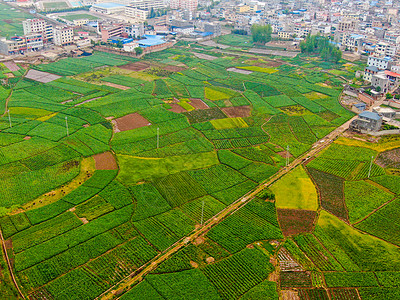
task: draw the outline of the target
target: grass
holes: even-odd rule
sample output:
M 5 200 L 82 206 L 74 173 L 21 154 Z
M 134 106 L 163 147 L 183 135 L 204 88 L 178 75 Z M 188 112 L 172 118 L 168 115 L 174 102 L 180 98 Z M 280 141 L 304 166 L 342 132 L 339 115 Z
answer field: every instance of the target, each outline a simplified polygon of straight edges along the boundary
M 223 92 L 210 87 L 205 87 L 205 97 L 210 100 L 212 101 L 228 99 L 231 97 L 229 94 Z
M 236 128 L 243 128 L 248 127 L 248 124 L 240 117 L 236 117 L 238 118 L 229 118 L 223 119 L 211 120 L 211 124 L 215 127 L 214 128 L 218 130 Z
M 276 199 L 276 205 L 278 208 L 295 209 L 317 210 L 318 206 L 318 198 L 316 189 L 313 183 L 307 174 L 302 166 L 295 168 L 292 172 L 287 174 L 278 181 L 271 186 L 271 190 L 274 192 Z
M 380 139 L 378 143 L 373 143 L 366 141 L 362 141 L 343 137 L 339 137 L 335 142 L 337 144 L 349 146 L 353 146 L 366 148 L 381 152 L 388 150 L 391 150 L 399 147 L 400 136 L 394 135 L 392 136 L 384 136 Z
M 183 171 L 188 171 L 188 170 L 205 168 L 219 163 L 216 152 L 206 152 L 204 153 L 193 154 L 178 156 L 171 156 L 164 158 L 145 158 L 123 155 L 117 155 L 117 158 L 120 165 L 120 172 L 118 175 L 118 180 L 127 184 L 135 184 L 136 182 L 158 178 Z
M 252 71 L 264 73 L 271 74 L 278 72 L 279 71 L 273 68 L 269 68 L 256 66 L 240 66 L 236 68 Z
M 87 14 L 68 14 L 70 15 L 62 16 L 63 20 L 64 19 L 71 21 L 83 19 L 93 20 L 97 20 L 98 18 L 94 16 Z
M 393 195 L 375 186 L 364 181 L 346 181 L 345 184 L 345 201 L 348 209 L 350 222 L 353 223 L 361 220 L 375 209 L 392 199 Z

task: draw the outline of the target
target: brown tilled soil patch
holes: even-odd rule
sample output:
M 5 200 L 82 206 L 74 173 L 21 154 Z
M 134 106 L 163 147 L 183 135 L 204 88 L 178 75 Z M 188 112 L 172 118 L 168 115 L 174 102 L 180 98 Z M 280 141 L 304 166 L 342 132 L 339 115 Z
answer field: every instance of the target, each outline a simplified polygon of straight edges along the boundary
M 290 209 L 277 209 L 278 220 L 283 234 L 287 236 L 295 235 L 300 233 L 311 232 L 313 228 L 313 224 L 317 214 L 315 211 L 304 210 Z
M 298 296 L 298 292 L 293 290 L 282 290 L 281 293 L 282 300 L 300 300 L 300 297 Z
M 190 261 L 191 266 L 194 268 L 198 268 L 199 265 L 197 265 L 199 264 L 193 261 Z
M 197 99 L 191 98 L 189 104 L 193 106 L 196 109 L 206 109 L 210 107 L 204 102 L 200 99 Z
M 26 136 L 22 139 L 26 140 L 30 140 L 31 138 L 31 136 Z
M 282 157 L 285 158 L 287 157 L 287 151 L 283 151 L 275 153 L 279 155 Z M 289 151 L 289 157 L 293 157 L 292 156 Z
M 109 82 L 102 81 L 102 84 L 113 87 L 119 89 L 123 90 L 127 90 L 131 88 L 126 86 L 125 86 Z
M 297 287 L 312 287 L 311 274 L 310 272 L 304 272 L 306 271 L 302 272 L 281 272 L 281 287 L 284 288 L 284 287 L 288 288 Z
M 118 168 L 115 158 L 110 152 L 103 152 L 105 153 L 98 154 L 93 156 L 93 157 L 95 161 L 96 170 L 117 170 Z
M 4 244 L 6 249 L 12 249 L 12 240 L 10 239 L 6 240 L 5 239 Z
M 231 118 L 242 117 L 249 117 L 251 112 L 251 107 L 249 106 L 238 106 L 236 107 L 229 107 L 221 108 L 222 110 L 227 116 Z
M 117 132 L 130 130 L 142 127 L 151 125 L 151 124 L 148 120 L 137 113 L 133 113 L 120 118 L 116 119 L 112 121 L 115 126 L 114 131 Z
M 119 68 L 134 71 L 141 71 L 146 69 L 150 67 L 150 65 L 144 62 L 142 62 L 138 61 L 140 62 L 135 62 L 120 66 L 119 67 Z
M 198 239 L 197 237 L 193 243 L 195 246 L 199 245 L 203 243 L 205 242 L 203 241 L 205 241 L 203 237 L 198 237 Z
M 165 65 L 161 66 L 162 69 L 172 72 L 179 72 L 184 70 L 187 68 L 183 67 L 170 65 Z
M 175 103 L 169 103 L 169 104 L 171 107 L 172 108 L 167 110 L 177 113 L 187 112 L 186 111 L 183 107 L 182 107 L 179 105 Z
M 400 148 L 399 148 L 391 150 L 380 153 L 376 160 L 376 163 L 380 166 L 384 168 L 388 167 L 388 166 L 396 168 L 400 168 Z

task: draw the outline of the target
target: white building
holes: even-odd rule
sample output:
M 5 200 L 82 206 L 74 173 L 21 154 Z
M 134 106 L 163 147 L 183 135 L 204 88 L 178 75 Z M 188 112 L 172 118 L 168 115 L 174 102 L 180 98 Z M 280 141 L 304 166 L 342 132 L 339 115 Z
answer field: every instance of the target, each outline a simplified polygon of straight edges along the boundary
M 192 11 L 193 11 L 197 10 L 198 2 L 198 0 L 170 0 L 170 5 L 171 9 L 186 9 Z
M 156 10 L 161 9 L 166 7 L 163 0 L 133 0 L 131 1 L 130 2 L 130 6 L 142 9 L 143 10 L 148 10 L 150 11 L 152 9 Z
M 106 2 L 104 3 L 100 3 L 93 5 L 90 9 L 90 10 L 95 12 L 109 15 L 111 14 L 115 14 L 124 13 L 126 5 L 117 3 L 110 2 Z
M 369 56 L 368 58 L 367 65 L 370 67 L 376 67 L 380 70 L 392 69 L 391 68 L 391 67 L 393 64 L 393 59 L 389 57 L 385 57 Z
M 73 29 L 68 27 L 60 28 L 62 27 L 56 27 L 54 30 L 54 44 L 59 46 L 63 46 L 67 45 L 72 44 L 74 40 L 74 36 Z
M 376 44 L 375 51 L 377 54 L 391 57 L 395 56 L 396 52 L 396 46 L 393 45 L 385 42 L 380 42 Z
M 123 46 L 123 50 L 126 52 L 134 52 L 135 50 L 135 48 L 139 47 L 139 44 L 136 42 L 132 42 L 130 43 L 124 44 Z
M 32 33 L 40 33 L 42 36 L 44 42 L 46 42 L 53 39 L 53 26 L 47 23 L 45 20 L 41 19 L 28 19 L 23 21 L 22 21 L 24 33 L 24 35 L 28 35 Z
M 149 10 L 146 10 L 138 8 L 131 6 L 126 6 L 125 9 L 125 15 L 128 17 L 133 18 L 139 21 L 143 22 L 148 19 L 149 14 Z

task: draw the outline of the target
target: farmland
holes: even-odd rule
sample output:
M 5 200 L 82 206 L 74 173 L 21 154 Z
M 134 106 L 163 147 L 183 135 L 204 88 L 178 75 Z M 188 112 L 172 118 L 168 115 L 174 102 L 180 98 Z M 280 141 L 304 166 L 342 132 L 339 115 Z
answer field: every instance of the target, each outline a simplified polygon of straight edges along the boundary
M 394 142 L 384 139 L 375 146 L 366 147 L 362 141 L 340 138 L 306 164 L 299 165 L 252 198 L 245 205 L 193 239 L 185 239 L 213 221 L 220 212 L 285 168 L 286 161 L 292 162 L 311 149 L 314 143 L 354 115 L 337 102 L 341 91 L 334 72 L 320 73 L 315 59 L 252 57 L 242 65 L 243 58 L 204 49 L 195 43 L 189 48 L 179 43 L 172 48 L 148 55 L 139 61 L 135 58 L 96 52 L 91 56 L 63 59 L 30 67 L 38 77 L 21 79 L 25 71 L 19 73 L 20 81 L 2 94 L 2 102 L 13 91 L 9 104 L 12 123 L 10 128 L 7 116 L 0 118 L 0 227 L 16 279 L 22 293 L 31 299 L 93 299 L 110 289 L 116 292 L 121 281 L 132 279 L 149 265 L 153 268 L 140 279 L 118 291 L 119 299 L 278 299 L 284 293 L 296 292 L 305 299 L 358 299 L 358 293 L 367 295 L 387 293 L 386 289 L 398 286 L 398 220 L 390 213 L 396 209 L 399 197 L 398 176 L 387 172 L 398 164 Z M 5 295 L 16 295 L 2 255 L 0 262 L 0 290 Z M 305 63 L 315 67 L 312 73 L 296 74 L 290 71 L 294 64 L 302 71 Z M 177 70 L 164 77 L 154 75 L 152 69 Z M 243 75 L 226 69 L 244 67 L 253 73 Z M 192 52 L 213 55 L 213 60 L 201 59 Z M 243 48 L 252 43 L 248 37 L 242 37 Z M 233 42 L 230 34 L 218 42 Z M 170 255 L 161 261 L 155 261 L 170 251 Z M 375 159 L 368 175 L 372 155 Z M 110 82 L 123 88 L 111 87 Z

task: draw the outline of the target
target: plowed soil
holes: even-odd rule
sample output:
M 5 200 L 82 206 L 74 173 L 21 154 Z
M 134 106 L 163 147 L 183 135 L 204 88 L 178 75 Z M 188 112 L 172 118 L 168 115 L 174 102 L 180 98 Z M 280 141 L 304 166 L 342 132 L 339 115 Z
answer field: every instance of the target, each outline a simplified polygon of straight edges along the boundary
M 151 125 L 151 124 L 148 120 L 137 113 L 133 113 L 120 118 L 116 119 L 112 121 L 115 126 L 114 127 L 114 131 L 117 132 L 130 130 L 142 127 Z
M 196 99 L 192 98 L 189 103 L 191 105 L 196 109 L 206 109 L 210 107 L 200 99 Z
M 231 118 L 242 117 L 249 117 L 251 112 L 251 107 L 249 106 L 238 106 L 236 107 L 228 107 L 222 108 L 222 110 L 227 116 Z
M 289 236 L 307 232 L 311 232 L 313 228 L 313 224 L 317 214 L 315 211 L 304 210 L 288 209 L 277 209 L 278 220 L 283 234 L 286 236 Z
M 141 61 L 137 62 L 131 63 L 125 65 L 119 66 L 119 68 L 134 71 L 141 71 L 146 69 L 150 67 L 150 65 L 144 62 L 140 62 Z
M 114 156 L 109 152 L 103 152 L 105 153 L 98 154 L 93 156 L 93 157 L 95 161 L 96 170 L 114 170 L 118 169 L 118 165 L 117 164 Z

